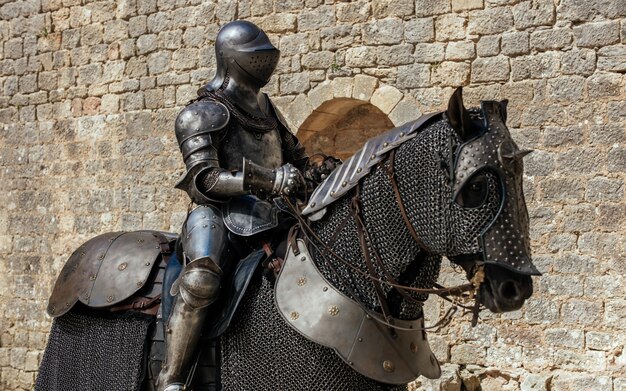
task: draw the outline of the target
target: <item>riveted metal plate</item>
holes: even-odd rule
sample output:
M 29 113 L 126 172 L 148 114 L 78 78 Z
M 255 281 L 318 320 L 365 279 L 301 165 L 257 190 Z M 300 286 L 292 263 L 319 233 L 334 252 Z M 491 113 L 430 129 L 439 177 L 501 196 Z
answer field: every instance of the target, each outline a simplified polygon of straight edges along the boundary
M 358 183 L 360 179 L 369 173 L 372 167 L 378 164 L 384 157 L 386 153 L 396 148 L 406 141 L 415 137 L 421 127 L 430 119 L 442 113 L 433 113 L 422 116 L 418 119 L 391 130 L 367 141 L 365 145 L 351 157 L 333 171 L 325 181 L 320 184 L 311 196 L 309 203 L 302 213 L 313 220 L 317 217 L 321 218 L 322 214 L 317 215 L 316 213 L 344 195 Z
M 315 266 L 306 247 L 302 241 L 298 240 L 300 255 L 296 256 L 290 247 L 275 287 L 275 300 L 280 313 L 288 324 L 308 339 L 320 344 L 334 349 L 337 354 L 356 371 L 370 378 L 389 384 L 405 384 L 412 381 L 420 375 L 430 378 L 439 378 L 440 370 L 437 360 L 432 361 L 432 353 L 423 330 L 423 319 L 413 321 L 393 320 L 398 328 L 392 337 L 388 327 L 367 314 L 360 306 L 337 290 L 324 279 Z M 306 278 L 306 284 L 299 284 L 302 278 Z
M 52 292 L 47 310 L 48 314 L 56 318 L 71 309 L 78 300 L 90 307 L 105 307 L 114 305 L 126 299 L 143 287 L 151 271 L 155 267 L 157 258 L 162 251 L 162 246 L 174 236 L 169 233 L 167 237 L 161 233 L 153 231 L 139 231 L 135 232 L 116 232 L 103 234 L 89 240 L 79 247 L 71 256 L 58 277 Z

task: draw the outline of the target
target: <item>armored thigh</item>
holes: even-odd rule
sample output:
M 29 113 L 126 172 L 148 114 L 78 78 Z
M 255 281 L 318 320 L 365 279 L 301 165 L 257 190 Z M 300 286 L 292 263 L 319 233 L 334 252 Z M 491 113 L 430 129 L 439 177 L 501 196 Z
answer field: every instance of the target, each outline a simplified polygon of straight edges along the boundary
M 231 257 L 231 250 L 226 229 L 224 225 L 220 209 L 211 205 L 205 205 L 196 208 L 190 212 L 183 226 L 181 238 L 185 259 L 185 265 L 178 282 L 178 291 L 186 303 L 192 307 L 197 308 L 208 306 L 217 298 L 223 273 L 222 269 L 227 267 Z

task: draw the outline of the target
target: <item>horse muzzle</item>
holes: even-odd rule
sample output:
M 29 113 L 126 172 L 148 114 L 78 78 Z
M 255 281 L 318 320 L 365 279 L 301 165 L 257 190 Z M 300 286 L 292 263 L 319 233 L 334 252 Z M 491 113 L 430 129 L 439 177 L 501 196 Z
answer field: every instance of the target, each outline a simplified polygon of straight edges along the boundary
M 485 280 L 480 286 L 478 298 L 482 304 L 494 313 L 513 311 L 521 308 L 525 301 L 532 295 L 533 291 L 532 279 L 529 275 L 513 271 L 508 268 L 488 263 L 485 267 Z

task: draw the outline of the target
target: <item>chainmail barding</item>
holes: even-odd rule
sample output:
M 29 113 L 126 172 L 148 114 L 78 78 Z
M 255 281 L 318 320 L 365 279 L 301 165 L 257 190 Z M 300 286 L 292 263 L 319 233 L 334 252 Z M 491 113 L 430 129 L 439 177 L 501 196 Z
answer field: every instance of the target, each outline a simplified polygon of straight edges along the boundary
M 98 317 L 71 311 L 60 317 L 54 319 L 51 330 L 47 347 L 44 354 L 35 386 L 35 391 L 62 391 L 75 390 L 106 391 L 139 391 L 144 373 L 143 369 L 147 333 L 153 319 L 146 316 L 133 316 L 129 315 Z
M 332 349 L 321 346 L 308 340 L 286 324 L 274 305 L 273 284 L 264 277 L 252 282 L 233 320 L 233 326 L 221 338 L 221 368 L 222 390 L 227 391 L 256 390 L 262 391 L 325 390 L 349 391 L 353 390 L 366 391 L 406 391 L 406 386 L 394 386 L 384 385 L 363 376 L 350 368 Z M 287 374 L 297 374 L 292 377 Z

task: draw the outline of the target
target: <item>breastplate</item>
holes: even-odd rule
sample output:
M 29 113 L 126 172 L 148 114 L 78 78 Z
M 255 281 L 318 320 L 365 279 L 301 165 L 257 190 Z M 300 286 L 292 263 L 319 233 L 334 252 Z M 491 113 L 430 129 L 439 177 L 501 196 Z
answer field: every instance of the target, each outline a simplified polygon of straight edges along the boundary
M 267 168 L 279 168 L 283 163 L 282 144 L 279 132 L 276 128 L 268 131 L 260 132 L 247 129 L 236 119 L 231 117 L 229 127 L 221 143 L 219 158 L 222 167 L 229 170 L 242 170 L 243 157 L 257 164 Z

